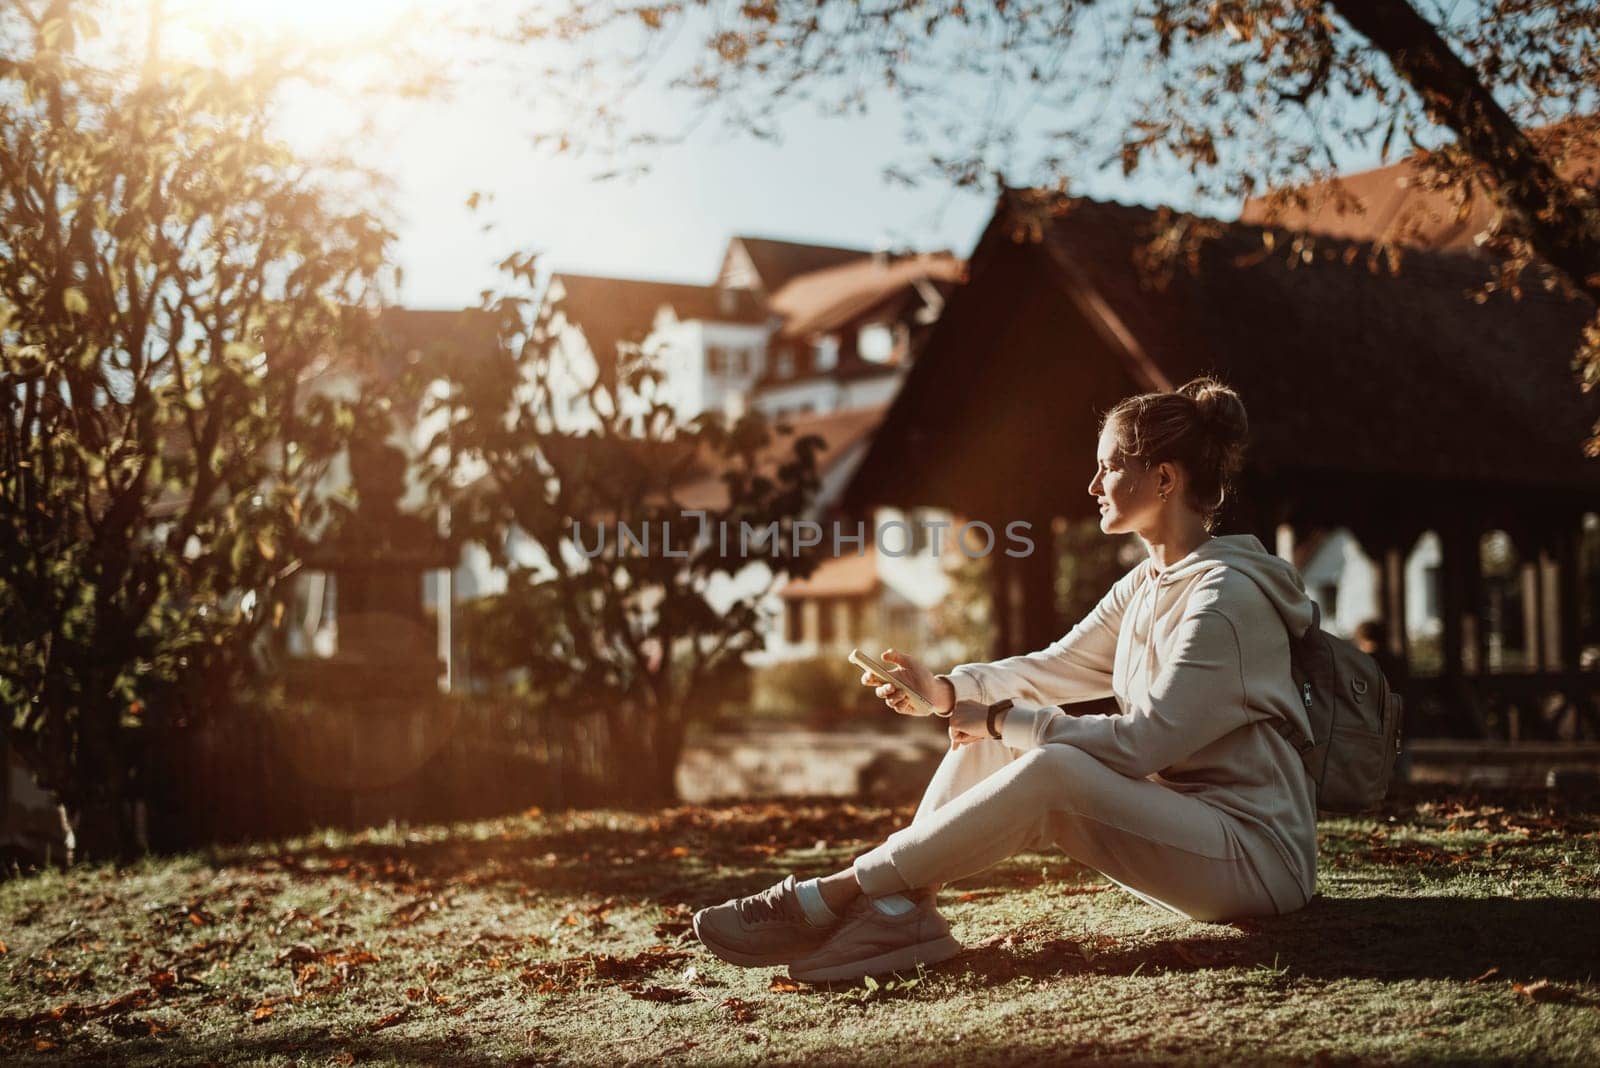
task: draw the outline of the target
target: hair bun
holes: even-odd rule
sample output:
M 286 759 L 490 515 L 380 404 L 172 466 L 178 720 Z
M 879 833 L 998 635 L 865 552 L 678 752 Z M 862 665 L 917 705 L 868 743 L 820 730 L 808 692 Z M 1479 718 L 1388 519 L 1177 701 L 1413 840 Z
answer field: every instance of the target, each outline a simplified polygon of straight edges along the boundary
M 1201 422 L 1224 449 L 1243 444 L 1248 437 L 1248 421 L 1243 403 L 1234 390 L 1213 377 L 1201 376 L 1186 383 L 1177 390 L 1179 394 L 1190 398 L 1194 403 Z

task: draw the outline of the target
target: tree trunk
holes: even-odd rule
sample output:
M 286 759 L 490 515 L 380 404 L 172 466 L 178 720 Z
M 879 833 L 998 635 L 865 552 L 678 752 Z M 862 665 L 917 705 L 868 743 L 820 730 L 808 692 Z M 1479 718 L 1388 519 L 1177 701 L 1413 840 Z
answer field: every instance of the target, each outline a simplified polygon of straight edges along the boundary
M 69 802 L 76 848 L 73 861 L 116 862 L 132 858 L 134 837 L 126 796 L 127 769 L 120 734 L 120 710 L 113 701 L 108 700 L 82 710 L 78 753 L 75 763 L 76 797 Z
M 681 759 L 686 732 L 685 725 L 674 716 L 663 716 L 657 719 L 654 732 L 655 744 L 651 754 L 653 769 L 650 800 L 665 804 L 677 802 L 676 770 Z
M 1524 219 L 1535 251 L 1567 276 L 1572 283 L 1600 303 L 1600 237 L 1571 184 L 1559 176 L 1499 104 L 1477 73 L 1457 56 L 1435 28 L 1405 0 L 1330 0 L 1333 9 L 1388 57 L 1396 73 L 1417 92 L 1430 116 L 1453 129 L 1468 152 L 1491 173 L 1493 196 Z
M 639 803 L 670 804 L 678 801 L 675 774 L 682 753 L 685 726 L 671 715 L 658 715 L 639 705 L 609 708 L 606 713 L 608 740 L 606 757 L 607 773 L 615 797 Z

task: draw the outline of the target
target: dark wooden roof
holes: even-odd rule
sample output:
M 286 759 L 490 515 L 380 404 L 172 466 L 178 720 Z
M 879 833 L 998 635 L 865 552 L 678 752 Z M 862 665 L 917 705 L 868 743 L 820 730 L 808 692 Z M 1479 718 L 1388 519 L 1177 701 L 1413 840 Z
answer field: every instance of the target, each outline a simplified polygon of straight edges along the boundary
M 1328 240 L 1312 262 L 1287 261 L 1285 233 L 1169 213 L 1165 222 L 1211 228 L 1193 275 L 1179 266 L 1164 289 L 1156 288 L 1136 262 L 1164 216 L 1144 208 L 1009 189 L 971 259 L 971 282 L 955 294 L 910 373 L 845 498 L 852 508 L 873 502 L 940 504 L 973 514 L 1033 507 L 1067 515 L 1085 512 L 1098 414 L 1130 392 L 1175 387 L 1200 372 L 1214 371 L 1241 393 L 1253 425 L 1247 473 L 1303 492 L 1379 493 L 1426 484 L 1569 491 L 1600 501 L 1600 469 L 1581 449 L 1600 411 L 1580 390 L 1570 366 L 1590 305 L 1534 292 L 1518 302 L 1500 293 L 1477 304 L 1466 293 L 1489 275 L 1475 256 L 1410 251 L 1398 277 L 1368 268 L 1369 245 Z M 1039 222 L 1037 242 L 1026 237 L 1030 221 Z

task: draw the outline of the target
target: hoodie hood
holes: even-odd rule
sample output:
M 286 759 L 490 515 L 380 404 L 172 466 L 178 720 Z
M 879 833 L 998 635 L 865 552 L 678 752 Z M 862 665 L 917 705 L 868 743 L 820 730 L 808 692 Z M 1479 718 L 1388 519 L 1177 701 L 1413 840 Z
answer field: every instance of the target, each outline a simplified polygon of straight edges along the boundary
M 1302 577 L 1290 563 L 1269 551 L 1255 535 L 1244 534 L 1212 537 L 1186 556 L 1172 563 L 1165 570 L 1158 570 L 1153 560 L 1147 561 L 1151 580 L 1187 577 L 1222 566 L 1232 567 L 1250 577 L 1266 596 L 1292 635 L 1303 637 L 1317 616 L 1316 605 L 1305 592 Z

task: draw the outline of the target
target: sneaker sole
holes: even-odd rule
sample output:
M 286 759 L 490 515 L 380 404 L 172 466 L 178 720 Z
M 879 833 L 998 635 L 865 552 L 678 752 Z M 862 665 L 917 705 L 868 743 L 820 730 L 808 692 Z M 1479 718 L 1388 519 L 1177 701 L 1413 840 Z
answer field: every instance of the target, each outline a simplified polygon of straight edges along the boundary
M 951 934 L 938 939 L 899 949 L 874 957 L 827 967 L 811 968 L 789 967 L 789 977 L 797 981 L 822 982 L 859 979 L 865 976 L 916 970 L 918 965 L 934 965 L 962 953 L 963 947 Z
M 693 932 L 704 948 L 723 961 L 737 965 L 751 967 L 782 965 L 789 964 L 795 957 L 812 951 L 815 947 L 792 954 L 777 955 L 769 954 L 753 954 L 729 948 L 708 938 L 701 930 L 700 922 L 701 912 L 697 912 L 692 916 L 691 923 Z

